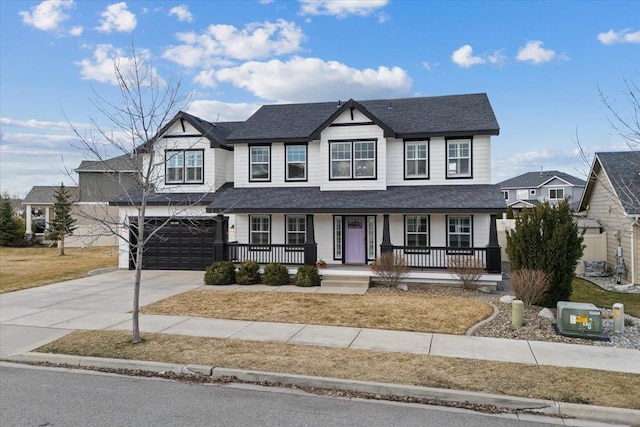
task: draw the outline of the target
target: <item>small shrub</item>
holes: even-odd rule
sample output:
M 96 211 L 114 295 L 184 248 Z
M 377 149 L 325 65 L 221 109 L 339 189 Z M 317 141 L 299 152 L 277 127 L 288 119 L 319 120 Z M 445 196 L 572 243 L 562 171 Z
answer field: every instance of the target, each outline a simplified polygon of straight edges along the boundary
M 287 285 L 289 282 L 289 276 L 288 269 L 283 264 L 277 263 L 270 263 L 265 266 L 264 273 L 263 282 L 268 285 L 274 286 L 278 286 Z
M 480 277 L 484 272 L 484 265 L 480 260 L 470 255 L 456 255 L 449 260 L 449 267 L 458 277 L 461 281 L 465 289 L 470 289 L 475 288 Z
M 258 262 L 248 260 L 243 262 L 240 266 L 236 275 L 236 283 L 239 285 L 251 285 L 256 284 L 260 281 L 259 266 Z
M 207 267 L 204 280 L 206 285 L 227 285 L 235 283 L 235 267 L 232 261 L 220 261 L 219 262 L 215 262 L 208 267 Z
M 520 300 L 527 306 L 533 305 L 541 300 L 549 289 L 549 279 L 547 274 L 542 271 L 523 268 L 515 271 L 511 273 L 511 285 L 516 297 Z
M 387 253 L 383 253 L 375 259 L 371 266 L 372 270 L 377 277 L 379 281 L 387 285 L 396 286 L 400 283 L 401 279 L 405 277 L 409 270 L 403 257 L 394 254 L 388 251 Z
M 316 266 L 305 265 L 300 267 L 299 267 L 294 280 L 296 286 L 305 287 L 311 287 L 320 285 L 320 277 Z

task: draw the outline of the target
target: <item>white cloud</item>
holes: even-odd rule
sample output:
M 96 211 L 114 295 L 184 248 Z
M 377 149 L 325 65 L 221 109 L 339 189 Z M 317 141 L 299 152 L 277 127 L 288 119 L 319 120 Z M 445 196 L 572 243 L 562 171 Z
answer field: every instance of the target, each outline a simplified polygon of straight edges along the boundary
M 177 33 L 176 38 L 183 44 L 169 48 L 164 52 L 163 57 L 186 67 L 208 67 L 220 63 L 221 58 L 246 60 L 266 58 L 270 56 L 287 54 L 299 51 L 304 37 L 302 30 L 294 23 L 283 20 L 275 22 L 252 23 L 247 25 L 241 30 L 231 25 L 211 25 L 201 34 L 191 32 Z
M 499 66 L 503 66 L 507 61 L 507 57 L 503 54 L 502 50 L 498 50 L 487 56 L 487 60 L 491 63 Z
M 204 70 L 197 74 L 193 80 L 193 82 L 198 84 L 204 87 L 215 88 L 217 87 L 217 84 L 215 76 L 215 70 L 212 69 L 208 70 Z
M 63 130 L 71 130 L 68 122 L 58 122 L 42 121 L 34 119 L 24 120 L 18 120 L 2 117 L 0 120 L 0 124 L 4 127 L 14 127 L 36 129 Z M 79 129 L 87 129 L 89 125 L 82 123 L 73 123 L 73 126 Z
M 390 17 L 388 14 L 384 13 L 379 13 L 378 16 L 378 23 L 383 23 L 387 22 L 390 18 Z
M 84 29 L 82 26 L 74 26 L 69 30 L 69 34 L 72 36 L 79 36 L 83 33 Z
M 264 4 L 264 5 L 272 3 L 275 0 L 259 0 L 259 3 Z
M 128 10 L 126 2 L 121 2 L 108 5 L 107 7 L 101 14 L 102 18 L 100 22 L 100 26 L 95 28 L 99 31 L 109 33 L 113 31 L 124 32 L 128 32 L 132 31 L 136 28 L 137 22 L 135 14 L 134 14 Z
M 539 64 L 551 61 L 556 58 L 561 58 L 564 56 L 558 56 L 554 50 L 542 48 L 543 42 L 538 40 L 528 41 L 525 46 L 520 49 L 516 58 L 519 61 L 525 62 L 528 61 L 537 64 Z
M 234 121 L 244 121 L 260 108 L 262 104 L 240 103 L 225 103 L 220 101 L 210 100 L 197 100 L 192 102 L 187 111 L 191 114 L 211 122 Z
M 619 31 L 610 30 L 605 33 L 599 33 L 597 38 L 601 43 L 606 45 L 628 43 L 640 43 L 640 31 L 632 32 L 628 29 L 624 29 Z
M 473 48 L 469 45 L 464 45 L 452 53 L 451 59 L 454 63 L 464 68 L 468 68 L 472 66 L 485 63 L 487 59 L 477 56 L 473 56 Z
M 117 86 L 115 68 L 116 63 L 120 68 L 120 74 L 126 78 L 134 79 L 130 75 L 133 65 L 130 57 L 125 56 L 124 52 L 120 49 L 116 48 L 109 44 L 100 44 L 96 48 L 93 55 L 93 59 L 86 58 L 81 61 L 73 63 L 80 67 L 80 75 L 83 80 L 95 80 L 102 83 L 110 83 Z M 145 62 L 149 59 L 149 51 L 144 49 L 139 49 L 136 52 L 138 58 Z M 153 74 L 152 78 L 156 80 L 159 85 L 164 86 L 166 83 L 157 73 L 156 69 L 150 69 Z
M 381 66 L 376 69 L 357 70 L 335 61 L 326 62 L 318 58 L 304 58 L 296 56 L 287 61 L 273 60 L 266 62 L 247 62 L 239 66 L 219 70 L 214 73 L 216 79 L 221 82 L 228 82 L 237 87 L 248 90 L 260 98 L 285 102 L 299 102 L 315 100 L 384 97 L 407 95 L 413 82 L 406 71 L 398 67 L 389 68 Z
M 301 4 L 300 14 L 305 15 L 332 15 L 340 18 L 344 18 L 350 15 L 367 16 L 388 4 L 388 0 L 299 0 Z
M 192 13 L 188 10 L 188 6 L 182 3 L 181 5 L 174 7 L 169 10 L 169 16 L 174 15 L 178 18 L 179 21 L 184 22 L 192 22 L 193 18 Z
M 19 14 L 21 16 L 24 23 L 42 31 L 53 31 L 58 30 L 61 23 L 70 17 L 63 11 L 71 8 L 73 5 L 73 0 L 46 0 L 36 6 L 31 8 L 30 12 L 26 11 L 20 11 Z

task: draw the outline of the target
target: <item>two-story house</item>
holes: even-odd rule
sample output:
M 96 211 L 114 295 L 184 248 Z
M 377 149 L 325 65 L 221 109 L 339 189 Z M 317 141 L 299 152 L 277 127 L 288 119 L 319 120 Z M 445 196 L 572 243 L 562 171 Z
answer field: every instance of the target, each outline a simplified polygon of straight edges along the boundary
M 265 105 L 244 122 L 212 124 L 182 112 L 164 128 L 152 151 L 158 160 L 165 161 L 164 176 L 151 200 L 148 215 L 161 225 L 188 200 L 191 205 L 178 214 L 185 220 L 175 221 L 175 233 L 168 230 L 158 247 L 145 253 L 145 268 L 202 268 L 215 259 L 251 260 L 299 265 L 322 259 L 332 266 L 366 266 L 383 252 L 392 252 L 405 258 L 415 280 L 456 281 L 447 270 L 451 257 L 462 254 L 476 257 L 488 272 L 482 280 L 495 283 L 500 280 L 500 259 L 495 222 L 496 215 L 507 209 L 499 187 L 491 184 L 490 163 L 491 137 L 500 133 L 498 124 L 486 94 L 462 95 L 381 100 Z M 126 199 L 113 201 L 120 206 L 123 223 L 134 214 Z M 120 267 L 129 267 L 129 247 L 122 245 Z M 222 229 L 220 218 L 228 217 L 229 229 Z M 205 230 L 201 239 L 195 229 Z
M 498 184 L 502 192 L 505 202 L 516 212 L 526 208 L 531 207 L 544 202 L 548 202 L 553 206 L 562 200 L 568 200 L 573 210 L 576 211 L 585 188 L 586 182 L 581 179 L 557 170 L 547 171 L 528 172 L 501 182 Z

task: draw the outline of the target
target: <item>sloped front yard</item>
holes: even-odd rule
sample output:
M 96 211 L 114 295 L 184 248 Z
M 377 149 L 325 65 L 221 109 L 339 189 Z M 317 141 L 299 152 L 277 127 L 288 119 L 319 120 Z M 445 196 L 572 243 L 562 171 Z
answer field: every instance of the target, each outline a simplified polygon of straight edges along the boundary
M 144 307 L 141 313 L 150 314 L 205 317 L 259 321 L 341 326 L 453 334 L 464 334 L 471 326 L 491 315 L 493 310 L 490 305 L 474 299 L 426 294 L 401 294 L 397 293 L 354 295 L 307 294 L 271 292 L 233 292 L 210 289 L 203 289 L 184 293 Z

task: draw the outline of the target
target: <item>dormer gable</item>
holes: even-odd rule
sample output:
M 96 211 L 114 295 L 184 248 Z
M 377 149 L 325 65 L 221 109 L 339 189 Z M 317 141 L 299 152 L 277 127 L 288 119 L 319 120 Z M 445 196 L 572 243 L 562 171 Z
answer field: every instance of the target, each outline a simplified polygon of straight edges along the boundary
M 394 137 L 395 133 L 389 126 L 384 123 L 365 108 L 363 105 L 352 99 L 350 99 L 346 102 L 338 101 L 335 112 L 328 117 L 318 128 L 313 131 L 310 137 L 311 140 L 319 140 L 321 132 L 330 125 L 359 124 L 361 125 L 374 124 L 382 129 L 384 137 Z M 348 111 L 351 119 L 351 122 L 343 120 L 337 123 L 335 122 Z M 356 120 L 355 111 L 360 113 L 369 120 L 368 122 L 361 120 L 363 119 Z

